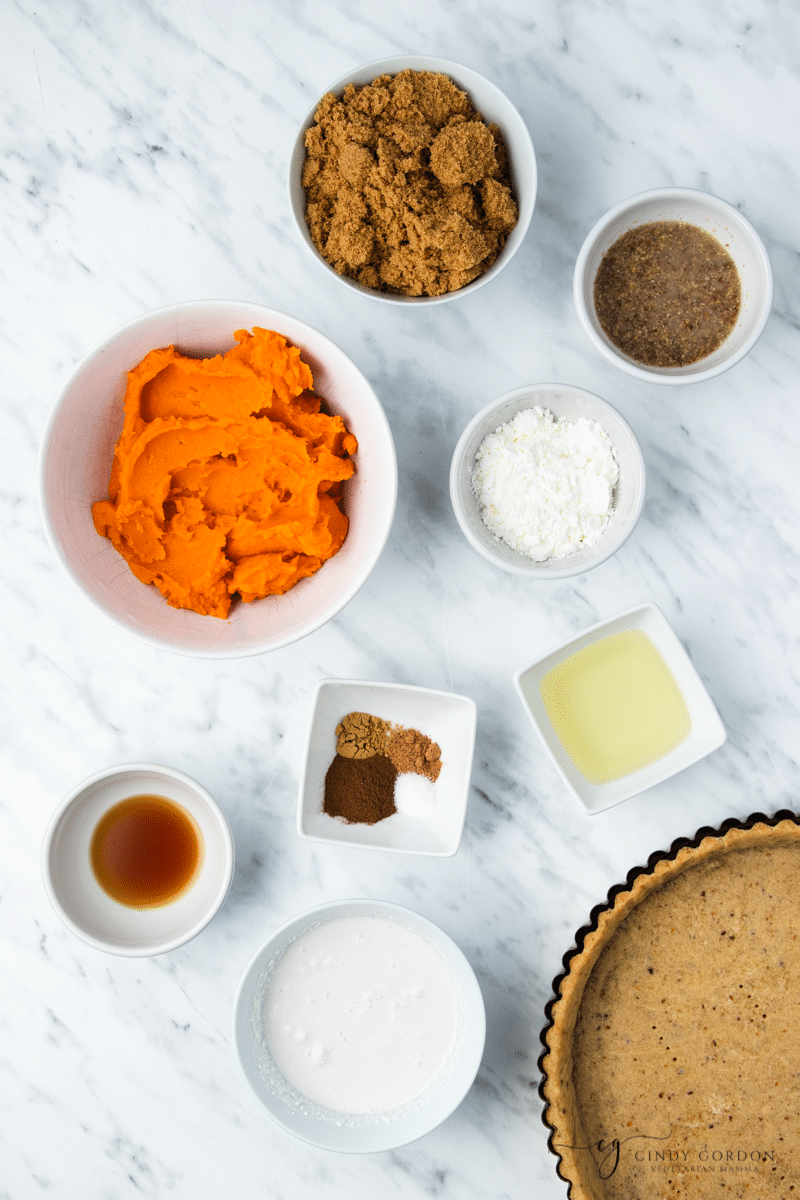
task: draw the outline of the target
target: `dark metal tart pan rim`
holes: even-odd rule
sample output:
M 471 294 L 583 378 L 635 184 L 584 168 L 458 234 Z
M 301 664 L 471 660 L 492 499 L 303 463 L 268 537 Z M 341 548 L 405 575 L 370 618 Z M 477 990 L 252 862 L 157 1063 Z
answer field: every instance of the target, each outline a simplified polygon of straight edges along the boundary
M 540 1076 L 538 1093 L 543 1105 L 541 1119 L 548 1132 L 548 1148 L 558 1161 L 556 1167 L 558 1175 L 567 1185 L 567 1197 L 572 1193 L 572 1181 L 565 1179 L 560 1170 L 562 1157 L 553 1146 L 553 1138 L 556 1131 L 547 1119 L 546 1113 L 549 1103 L 544 1092 L 547 1076 L 544 1066 L 544 1059 L 551 1052 L 547 1042 L 547 1035 L 553 1026 L 553 1008 L 560 998 L 562 984 L 570 973 L 572 960 L 582 953 L 587 936 L 597 930 L 600 914 L 613 908 L 619 895 L 631 890 L 636 880 L 642 876 L 653 874 L 658 863 L 675 858 L 680 851 L 686 848 L 698 848 L 706 838 L 722 838 L 733 829 L 748 830 L 757 825 L 773 827 L 787 819 L 800 826 L 800 814 L 787 809 L 782 809 L 770 816 L 758 811 L 745 818 L 728 818 L 718 827 L 702 826 L 692 838 L 682 837 L 676 838 L 667 850 L 655 851 L 649 856 L 646 865 L 633 867 L 628 871 L 625 881 L 612 886 L 607 893 L 607 900 L 592 907 L 588 923 L 579 928 L 575 935 L 575 943 L 562 957 L 563 970 L 552 980 L 552 994 L 545 1007 L 544 1013 L 546 1022 L 540 1033 L 539 1039 L 543 1048 L 537 1060 Z

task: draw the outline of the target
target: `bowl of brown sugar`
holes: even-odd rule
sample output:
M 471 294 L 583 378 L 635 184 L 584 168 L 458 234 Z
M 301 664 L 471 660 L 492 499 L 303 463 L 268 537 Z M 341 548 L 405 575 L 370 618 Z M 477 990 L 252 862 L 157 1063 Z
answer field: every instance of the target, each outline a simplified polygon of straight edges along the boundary
M 323 680 L 318 684 L 313 703 L 299 792 L 297 827 L 301 837 L 335 844 L 446 857 L 457 853 L 464 827 L 476 732 L 476 705 L 469 697 L 426 688 L 365 681 Z
M 496 277 L 522 244 L 533 212 L 537 182 L 536 161 L 530 135 L 517 109 L 495 85 L 470 69 L 443 59 L 421 56 L 400 56 L 371 62 L 340 78 L 314 103 L 301 124 L 290 162 L 289 202 L 302 240 L 327 273 L 352 289 L 389 303 L 436 303 L 462 296 Z
M 664 188 L 641 193 L 612 208 L 590 231 L 579 254 L 574 273 L 574 300 L 579 319 L 592 344 L 606 359 L 629 374 L 652 383 L 679 384 L 699 382 L 724 372 L 748 354 L 764 330 L 772 304 L 773 282 L 770 262 L 763 242 L 749 221 L 735 207 L 709 193 L 685 188 Z

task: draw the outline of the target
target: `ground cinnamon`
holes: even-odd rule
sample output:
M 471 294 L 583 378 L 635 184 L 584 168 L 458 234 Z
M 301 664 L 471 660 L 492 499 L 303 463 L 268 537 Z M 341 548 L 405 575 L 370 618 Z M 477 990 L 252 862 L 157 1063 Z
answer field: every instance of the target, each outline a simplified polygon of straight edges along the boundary
M 329 815 L 342 818 L 349 823 L 362 823 L 372 825 L 396 812 L 394 800 L 394 786 L 398 773 L 394 765 L 383 754 L 375 754 L 366 758 L 346 758 L 337 752 L 326 774 L 323 810 Z

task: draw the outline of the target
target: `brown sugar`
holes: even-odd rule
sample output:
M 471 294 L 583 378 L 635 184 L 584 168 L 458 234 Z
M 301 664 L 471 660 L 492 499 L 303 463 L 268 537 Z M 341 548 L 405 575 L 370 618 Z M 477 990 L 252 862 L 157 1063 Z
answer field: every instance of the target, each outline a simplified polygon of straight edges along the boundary
M 326 93 L 316 110 L 314 124 L 305 135 L 307 155 L 302 178 L 307 200 L 306 219 L 315 247 L 336 271 L 369 288 L 411 296 L 437 296 L 459 289 L 478 277 L 495 262 L 517 220 L 507 153 L 498 126 L 486 123 L 465 94 L 444 74 L 406 70 L 394 76 L 382 75 L 363 87 L 347 85 L 341 98 Z
M 491 174 L 496 165 L 495 156 L 495 140 L 490 130 L 484 125 L 474 122 L 461 122 L 445 127 L 436 137 L 430 147 L 430 168 L 443 185 L 454 188 L 478 183 L 484 177 Z

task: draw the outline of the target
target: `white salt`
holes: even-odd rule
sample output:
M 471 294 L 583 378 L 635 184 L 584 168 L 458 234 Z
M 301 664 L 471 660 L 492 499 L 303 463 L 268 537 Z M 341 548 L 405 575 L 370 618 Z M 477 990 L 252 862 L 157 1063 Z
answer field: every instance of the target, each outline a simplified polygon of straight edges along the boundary
M 394 793 L 394 800 L 396 808 L 399 814 L 417 818 L 424 818 L 430 816 L 435 809 L 436 797 L 436 786 L 434 782 L 422 775 L 413 772 L 399 774 L 395 782 Z

